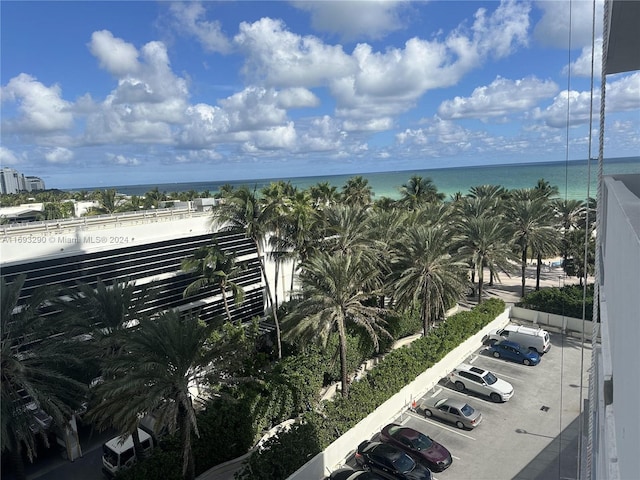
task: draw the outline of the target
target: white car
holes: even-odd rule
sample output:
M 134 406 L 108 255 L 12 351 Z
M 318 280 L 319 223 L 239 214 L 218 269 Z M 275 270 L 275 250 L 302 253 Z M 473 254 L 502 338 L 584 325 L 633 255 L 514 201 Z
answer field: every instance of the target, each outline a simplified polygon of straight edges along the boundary
M 477 367 L 462 363 L 449 374 L 450 380 L 458 391 L 468 390 L 477 393 L 488 396 L 493 402 L 507 401 L 513 396 L 514 390 L 511 384 L 497 377 L 491 372 Z

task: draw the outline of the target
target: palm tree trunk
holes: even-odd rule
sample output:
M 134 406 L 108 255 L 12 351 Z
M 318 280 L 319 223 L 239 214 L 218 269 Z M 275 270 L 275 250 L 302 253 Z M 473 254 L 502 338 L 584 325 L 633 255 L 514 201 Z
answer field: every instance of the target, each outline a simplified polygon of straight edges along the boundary
M 348 390 L 349 386 L 348 381 L 347 374 L 346 333 L 343 319 L 338 319 L 339 346 L 340 350 L 341 379 L 342 395 L 344 397 L 348 397 Z
M 143 460 L 145 456 L 145 452 L 141 444 L 139 435 L 137 426 L 131 434 L 133 442 L 135 455 L 138 461 L 142 461 Z
M 22 453 L 19 443 L 14 441 L 15 446 L 11 451 L 11 457 L 13 465 L 15 469 L 15 476 L 16 480 L 27 480 L 24 466 L 24 462 L 22 457 Z
M 541 253 L 538 253 L 537 256 L 536 277 L 536 286 L 534 290 L 539 291 L 540 287 L 540 277 L 541 269 L 542 257 Z
M 183 480 L 195 480 L 195 471 L 194 458 L 191 441 L 191 425 L 187 413 L 183 411 L 185 407 L 181 407 L 181 433 L 183 452 Z
M 226 312 L 229 323 L 231 323 L 232 319 L 225 290 L 225 286 L 221 284 L 221 290 L 224 307 Z
M 279 258 L 276 258 L 274 264 L 275 262 L 274 287 L 274 309 L 277 310 L 279 302 L 278 299 L 278 286 L 279 282 L 278 279 L 280 268 L 280 262 Z
M 290 288 L 290 292 L 293 292 L 294 290 L 294 281 L 296 269 L 296 262 L 295 257 L 292 261 L 291 279 Z
M 277 314 L 277 309 L 275 307 L 266 270 L 266 268 L 261 250 L 257 242 L 255 242 L 258 254 L 260 264 L 261 272 L 265 281 L 265 285 L 269 302 L 272 308 L 272 313 L 274 318 L 274 322 L 276 330 L 276 338 L 278 357 L 279 360 L 282 359 L 282 355 L 281 334 L 279 322 Z
M 428 310 L 427 284 L 426 281 L 423 290 L 421 310 L 421 317 L 423 325 L 423 336 L 427 336 L 429 329 L 429 319 L 427 314 Z
M 478 297 L 477 303 L 479 306 L 482 301 L 483 285 L 483 280 L 484 274 L 483 267 L 481 267 L 478 271 Z
M 525 297 L 525 292 L 526 272 L 526 267 L 527 255 L 526 257 L 527 250 L 526 246 L 524 246 L 522 251 L 521 262 L 521 297 Z

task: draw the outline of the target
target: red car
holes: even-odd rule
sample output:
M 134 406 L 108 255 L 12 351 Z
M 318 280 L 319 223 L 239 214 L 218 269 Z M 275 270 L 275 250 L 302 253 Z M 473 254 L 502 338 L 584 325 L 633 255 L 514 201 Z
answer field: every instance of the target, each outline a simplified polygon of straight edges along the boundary
M 448 468 L 452 463 L 452 457 L 449 451 L 443 446 L 426 435 L 414 429 L 397 424 L 389 424 L 383 428 L 380 434 L 380 440 L 395 446 L 407 452 L 412 458 L 426 466 L 431 470 L 436 472 L 440 472 Z

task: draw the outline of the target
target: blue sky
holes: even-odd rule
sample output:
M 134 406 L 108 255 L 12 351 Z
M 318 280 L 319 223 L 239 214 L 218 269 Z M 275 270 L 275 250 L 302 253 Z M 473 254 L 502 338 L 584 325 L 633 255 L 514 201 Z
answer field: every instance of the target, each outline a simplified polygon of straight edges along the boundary
M 458 1 L 182 2 L 126 1 L 96 2 L 1 2 L 1 165 L 43 178 L 48 188 L 77 188 L 116 185 L 288 177 L 581 159 L 588 157 L 592 23 L 592 1 L 539 1 Z M 640 152 L 640 72 L 607 76 L 606 157 L 634 156 Z M 595 88 L 592 157 L 597 155 L 602 2 L 596 4 Z

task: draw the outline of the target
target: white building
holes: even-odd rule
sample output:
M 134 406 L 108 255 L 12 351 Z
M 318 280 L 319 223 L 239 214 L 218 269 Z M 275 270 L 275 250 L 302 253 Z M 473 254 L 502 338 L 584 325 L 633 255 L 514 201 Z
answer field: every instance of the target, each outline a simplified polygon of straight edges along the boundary
M 0 168 L 0 194 L 11 194 L 23 191 L 31 191 L 44 190 L 45 186 L 44 181 L 38 177 L 32 176 L 25 177 L 23 174 L 12 168 Z

